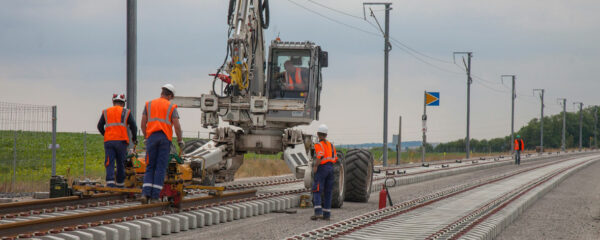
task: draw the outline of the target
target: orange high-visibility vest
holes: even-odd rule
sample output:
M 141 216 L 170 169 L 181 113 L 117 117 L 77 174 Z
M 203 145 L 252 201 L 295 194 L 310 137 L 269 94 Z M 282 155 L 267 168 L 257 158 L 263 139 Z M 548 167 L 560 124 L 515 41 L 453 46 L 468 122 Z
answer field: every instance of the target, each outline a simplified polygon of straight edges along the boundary
M 158 98 L 153 100 L 146 103 L 146 111 L 148 119 L 146 129 L 146 139 L 154 132 L 163 131 L 167 137 L 169 141 L 172 141 L 172 135 L 173 135 L 171 118 L 174 110 L 177 108 L 177 105 L 171 103 L 167 100 L 163 98 Z
M 302 83 L 301 72 L 301 68 L 296 68 L 295 73 L 295 84 L 300 84 Z M 291 75 L 290 74 L 286 74 L 288 75 L 288 85 L 290 89 L 290 90 L 294 90 L 294 82 Z
M 325 164 L 329 162 L 334 163 L 336 163 L 337 159 L 337 153 L 335 148 L 329 141 L 325 140 L 314 145 L 316 154 L 316 158 L 319 160 L 321 165 Z
M 127 131 L 127 124 L 128 118 L 130 114 L 130 110 L 124 108 L 120 106 L 113 106 L 103 111 L 103 116 L 105 120 L 105 126 L 104 124 L 105 131 L 104 138 L 104 142 L 111 141 L 125 141 L 129 144 L 129 137 Z
M 515 139 L 514 142 L 514 150 L 524 150 L 524 143 L 522 139 L 517 139 Z M 519 140 L 520 140 L 520 146 L 519 144 Z

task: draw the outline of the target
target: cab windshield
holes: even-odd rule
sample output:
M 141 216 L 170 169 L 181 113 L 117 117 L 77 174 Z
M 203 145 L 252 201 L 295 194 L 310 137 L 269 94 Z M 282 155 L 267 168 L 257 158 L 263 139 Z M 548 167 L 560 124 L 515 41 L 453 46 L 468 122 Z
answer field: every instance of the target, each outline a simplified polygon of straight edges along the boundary
M 308 96 L 308 88 L 310 81 L 310 51 L 300 50 L 274 50 L 271 67 L 269 93 L 270 98 L 304 99 Z

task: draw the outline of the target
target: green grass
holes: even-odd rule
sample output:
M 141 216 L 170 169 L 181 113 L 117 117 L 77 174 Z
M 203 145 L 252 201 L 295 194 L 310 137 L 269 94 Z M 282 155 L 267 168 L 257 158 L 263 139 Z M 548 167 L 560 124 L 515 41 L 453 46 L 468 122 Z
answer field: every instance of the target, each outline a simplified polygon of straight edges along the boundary
M 51 143 L 51 133 L 33 132 L 23 132 L 17 132 L 17 149 L 16 188 L 26 188 L 33 191 L 44 190 L 48 189 L 48 182 L 51 175 L 51 166 L 52 152 L 49 146 Z M 83 157 L 84 153 L 83 142 L 83 134 L 79 133 L 59 133 L 57 136 L 57 143 L 60 147 L 56 152 L 57 165 L 56 169 L 57 175 L 83 175 Z M 12 181 L 13 169 L 13 156 L 14 132 L 0 131 L 0 179 L 4 184 L 0 185 L 0 192 L 7 191 Z M 97 134 L 88 134 L 87 139 L 87 175 L 96 177 L 101 175 L 104 171 L 102 166 L 104 155 L 102 136 Z M 13 189 L 13 191 L 22 190 L 26 189 Z
M 51 172 L 52 151 L 48 147 L 51 143 L 51 133 L 17 131 L 17 160 L 16 181 L 14 189 L 12 189 L 14 131 L 0 131 L 0 192 L 17 191 L 47 191 Z M 68 133 L 62 132 L 57 134 L 57 143 L 61 147 L 56 151 L 57 157 L 56 171 L 57 175 L 69 176 L 73 178 L 84 178 L 84 133 Z M 288 172 L 287 167 L 281 159 L 281 154 L 272 155 L 249 153 L 245 155 L 245 166 L 240 169 L 238 177 L 266 176 L 284 174 Z M 105 175 L 103 138 L 100 134 L 88 133 L 85 138 L 87 151 L 85 156 L 86 162 L 86 173 L 85 177 L 93 179 L 103 179 Z M 145 149 L 142 136 L 138 136 L 138 151 Z
M 51 133 L 17 131 L 17 149 L 16 188 L 12 191 L 19 191 L 25 188 L 31 191 L 44 190 L 48 188 L 48 184 L 51 174 L 51 166 L 52 152 L 48 147 L 51 143 Z M 56 175 L 71 176 L 79 178 L 83 178 L 84 172 L 84 133 L 57 133 L 56 143 L 60 146 L 56 153 Z M 85 159 L 86 177 L 93 178 L 103 178 L 105 173 L 104 162 L 104 138 L 99 134 L 87 134 L 85 139 L 86 143 Z M 0 131 L 0 192 L 6 192 L 11 187 L 13 172 L 13 158 L 14 132 L 10 131 Z M 137 150 L 144 150 L 143 137 L 139 136 L 138 139 L 140 145 Z
M 17 132 L 17 164 L 15 189 L 12 189 L 14 131 L 0 131 L 0 192 L 15 191 L 38 191 L 47 190 L 51 172 L 51 156 L 52 152 L 48 147 L 51 143 L 51 133 L 33 132 L 27 132 L 21 131 Z M 83 178 L 84 158 L 84 133 L 57 133 L 57 143 L 61 146 L 57 151 L 57 175 L 69 176 L 73 178 Z M 263 154 L 247 153 L 244 157 L 244 163 L 236 175 L 238 177 L 269 176 L 290 173 L 282 157 L 282 153 L 276 154 Z M 86 177 L 94 179 L 103 179 L 105 174 L 104 161 L 103 137 L 99 134 L 86 134 L 87 147 L 86 158 Z M 426 161 L 464 158 L 464 153 L 427 153 Z M 420 152 L 411 151 L 402 153 L 402 163 L 419 162 L 421 158 Z M 381 164 L 382 148 L 369 150 L 373 153 L 377 165 Z M 388 163 L 395 164 L 396 151 L 388 151 Z M 142 151 L 145 147 L 141 135 L 139 141 L 138 151 Z M 476 153 L 472 156 L 483 155 Z M 339 151 L 346 152 L 346 148 Z

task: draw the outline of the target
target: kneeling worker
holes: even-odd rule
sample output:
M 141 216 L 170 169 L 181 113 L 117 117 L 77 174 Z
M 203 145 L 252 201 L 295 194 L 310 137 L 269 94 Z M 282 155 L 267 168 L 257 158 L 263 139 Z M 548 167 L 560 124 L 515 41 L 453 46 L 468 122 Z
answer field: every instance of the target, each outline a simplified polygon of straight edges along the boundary
M 124 108 L 126 99 L 124 94 L 113 94 L 113 106 L 104 110 L 97 126 L 98 130 L 104 137 L 105 160 L 106 176 L 106 183 L 107 187 L 123 187 L 125 178 L 125 168 L 124 164 L 127 156 L 127 147 L 129 144 L 130 138 L 127 131 L 127 125 L 131 133 L 131 138 L 136 145 L 137 143 L 137 127 L 135 121 L 131 115 L 130 117 L 130 110 L 125 108 Z M 115 180 L 115 163 L 116 165 L 116 183 Z
M 144 133 L 146 149 L 146 159 L 147 163 L 142 192 L 142 203 L 148 203 L 148 199 L 158 200 L 165 179 L 165 175 L 169 160 L 174 126 L 180 149 L 184 146 L 177 108 L 177 105 L 169 102 L 174 98 L 175 90 L 174 86 L 170 84 L 165 84 L 162 88 L 161 97 L 146 103 L 141 122 L 142 133 Z
M 331 211 L 332 191 L 334 180 L 333 166 L 337 160 L 337 153 L 333 144 L 326 140 L 328 129 L 326 125 L 323 124 L 319 126 L 317 133 L 319 140 L 319 142 L 314 145 L 316 155 L 316 159 L 313 163 L 314 180 L 312 189 L 313 191 L 313 196 L 314 214 L 311 218 L 311 220 L 323 219 L 328 220 L 330 219 Z M 321 195 L 323 192 L 323 199 L 321 199 Z

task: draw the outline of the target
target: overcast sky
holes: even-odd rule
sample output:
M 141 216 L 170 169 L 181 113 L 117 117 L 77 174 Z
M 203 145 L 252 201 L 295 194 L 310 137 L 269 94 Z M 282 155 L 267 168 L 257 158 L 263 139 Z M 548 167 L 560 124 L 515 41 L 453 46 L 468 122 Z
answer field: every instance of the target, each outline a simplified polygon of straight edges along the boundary
M 564 97 L 568 99 L 568 111 L 575 111 L 572 102 L 581 101 L 588 105 L 599 104 L 600 74 L 598 68 L 600 48 L 600 1 L 468 0 L 403 0 L 393 2 L 390 17 L 390 34 L 396 41 L 390 56 L 389 99 L 389 136 L 398 131 L 398 116 L 403 116 L 403 140 L 420 140 L 421 117 L 424 90 L 441 92 L 441 106 L 428 108 L 428 141 L 440 142 L 464 138 L 466 126 L 466 76 L 463 69 L 453 63 L 452 51 L 473 51 L 472 72 L 475 76 L 471 91 L 471 137 L 488 138 L 508 135 L 510 131 L 510 82 L 501 83 L 500 74 L 517 74 L 516 129 L 540 114 L 539 97 L 533 97 L 532 88 L 546 88 L 546 114 L 552 114 L 562 111 L 555 98 Z M 109 106 L 112 93 L 126 91 L 126 6 L 124 0 L 46 0 L 0 0 L 0 101 L 5 102 L 58 105 L 58 131 L 94 131 L 101 110 Z M 304 129 L 313 132 L 321 122 L 329 126 L 331 139 L 338 143 L 378 142 L 382 140 L 383 88 L 383 39 L 376 28 L 363 19 L 362 1 L 348 0 L 315 0 L 324 6 L 305 0 L 271 0 L 271 27 L 265 31 L 267 42 L 279 35 L 284 40 L 294 41 L 311 40 L 329 52 L 329 68 L 324 69 L 321 120 Z M 138 0 L 138 119 L 145 101 L 158 97 L 161 84 L 173 83 L 179 96 L 198 96 L 209 91 L 211 80 L 207 75 L 220 65 L 225 54 L 227 0 L 185 0 L 170 1 Z M 179 112 L 186 135 L 209 131 L 200 127 L 200 110 L 184 109 Z M 382 7 L 372 7 L 380 23 L 385 22 Z M 402 49 L 401 43 L 419 52 Z M 324 7 L 329 6 L 350 15 L 333 11 Z M 374 19 L 367 14 L 367 18 L 372 24 Z

